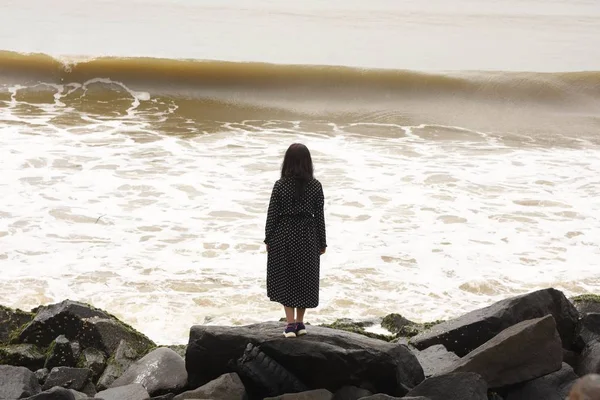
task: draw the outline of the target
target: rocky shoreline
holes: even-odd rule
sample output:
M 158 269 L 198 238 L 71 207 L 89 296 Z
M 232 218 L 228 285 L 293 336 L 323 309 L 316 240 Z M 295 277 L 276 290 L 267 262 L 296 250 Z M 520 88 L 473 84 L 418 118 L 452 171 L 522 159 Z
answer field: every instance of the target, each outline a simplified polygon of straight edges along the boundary
M 562 292 L 550 288 L 510 298 L 451 320 L 420 324 L 408 321 L 399 314 L 392 314 L 380 321 L 358 322 L 343 319 L 326 326 L 309 326 L 309 335 L 289 340 L 282 336 L 283 322 L 271 322 L 239 327 L 211 326 L 192 326 L 187 346 L 160 346 L 107 312 L 82 303 L 66 300 L 60 303 L 39 307 L 29 312 L 0 307 L 0 399 L 61 400 L 97 399 L 112 400 L 207 400 L 278 399 L 301 400 L 415 399 L 428 400 L 565 400 L 579 377 L 600 372 L 600 298 L 594 294 L 567 299 Z M 379 324 L 391 334 L 385 335 L 369 331 L 369 327 Z

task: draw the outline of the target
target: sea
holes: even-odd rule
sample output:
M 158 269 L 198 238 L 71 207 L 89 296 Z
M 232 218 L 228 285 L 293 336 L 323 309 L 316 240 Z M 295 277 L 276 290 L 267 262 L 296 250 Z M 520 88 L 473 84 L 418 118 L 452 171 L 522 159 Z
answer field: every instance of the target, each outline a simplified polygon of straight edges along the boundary
M 299 141 L 312 151 L 317 176 L 324 186 L 328 249 L 321 259 L 321 303 L 307 314 L 308 323 L 328 323 L 340 318 L 371 319 L 395 312 L 415 321 L 451 318 L 507 297 L 553 286 L 569 296 L 600 291 L 600 4 L 599 0 L 286 0 L 3 0 L 0 13 L 0 304 L 25 309 L 68 299 L 87 302 L 111 312 L 161 344 L 186 343 L 193 324 L 238 325 L 282 318 L 282 308 L 265 297 L 266 253 L 263 241 L 268 200 L 287 146 Z

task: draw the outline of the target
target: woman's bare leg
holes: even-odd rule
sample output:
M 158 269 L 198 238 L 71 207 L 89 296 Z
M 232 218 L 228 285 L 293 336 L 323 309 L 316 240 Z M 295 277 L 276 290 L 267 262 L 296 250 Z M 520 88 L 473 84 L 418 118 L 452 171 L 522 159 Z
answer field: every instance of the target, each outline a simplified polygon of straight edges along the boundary
M 297 316 L 296 321 L 296 322 L 303 323 L 304 321 L 304 317 L 306 310 L 305 308 L 297 308 L 296 311 Z
M 291 307 L 286 307 L 284 306 L 285 313 L 287 322 L 288 324 L 292 324 L 296 322 L 294 314 L 295 314 L 295 309 Z

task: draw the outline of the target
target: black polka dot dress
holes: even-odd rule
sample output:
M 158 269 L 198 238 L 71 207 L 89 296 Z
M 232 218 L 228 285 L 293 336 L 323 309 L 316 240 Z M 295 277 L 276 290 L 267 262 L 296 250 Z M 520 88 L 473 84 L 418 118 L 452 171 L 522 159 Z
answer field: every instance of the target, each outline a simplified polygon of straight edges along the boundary
M 296 198 L 296 181 L 292 178 L 283 178 L 274 183 L 267 214 L 265 242 L 268 246 L 267 279 L 267 294 L 271 301 L 278 302 L 287 307 L 302 308 L 316 308 L 319 302 L 320 260 L 320 251 L 326 247 L 326 234 L 324 216 L 324 196 L 322 186 L 318 180 L 314 179 L 308 183 L 304 192 L 300 198 Z

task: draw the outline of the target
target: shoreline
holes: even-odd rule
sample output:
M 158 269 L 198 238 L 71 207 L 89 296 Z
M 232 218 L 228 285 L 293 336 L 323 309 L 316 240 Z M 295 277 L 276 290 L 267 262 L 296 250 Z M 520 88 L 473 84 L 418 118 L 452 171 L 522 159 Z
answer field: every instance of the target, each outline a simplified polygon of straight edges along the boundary
M 307 325 L 309 335 L 297 338 L 284 338 L 282 332 L 285 322 L 270 322 L 241 326 L 192 325 L 187 345 L 160 345 L 105 311 L 83 303 L 66 300 L 60 303 L 37 307 L 28 312 L 0 306 L 0 372 L 9 378 L 0 381 L 0 398 L 32 399 L 63 391 L 73 391 L 82 399 L 118 400 L 130 392 L 142 399 L 179 400 L 201 398 L 254 400 L 306 392 L 315 399 L 332 399 L 335 393 L 351 393 L 355 400 L 377 394 L 392 396 L 422 396 L 431 400 L 441 399 L 431 387 L 441 387 L 461 400 L 506 399 L 527 399 L 514 394 L 541 390 L 541 386 L 563 397 L 579 377 L 600 371 L 600 296 L 590 294 L 568 299 L 558 290 L 550 288 L 508 298 L 450 320 L 420 324 L 410 321 L 398 314 L 365 321 L 340 320 L 328 325 Z M 558 387 L 552 384 L 558 377 L 569 384 Z M 377 329 L 385 329 L 390 335 L 377 334 Z M 460 390 L 471 389 L 469 397 Z M 15 386 L 23 391 L 14 395 Z

